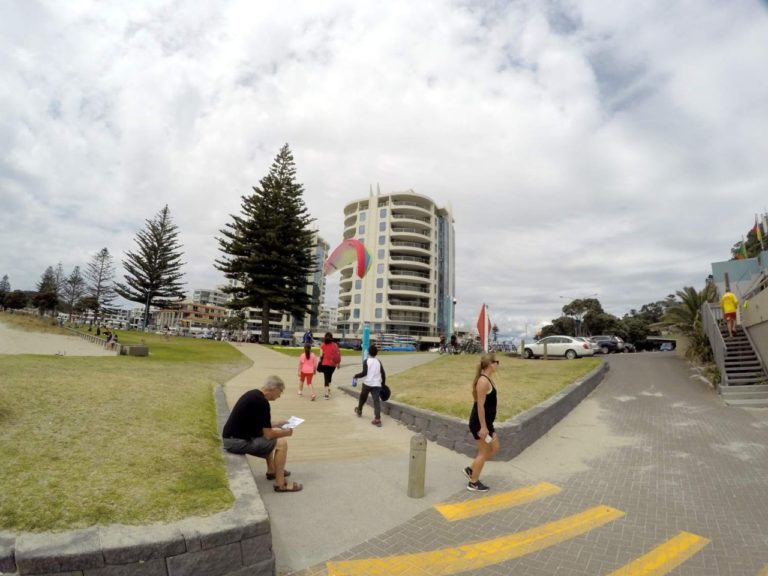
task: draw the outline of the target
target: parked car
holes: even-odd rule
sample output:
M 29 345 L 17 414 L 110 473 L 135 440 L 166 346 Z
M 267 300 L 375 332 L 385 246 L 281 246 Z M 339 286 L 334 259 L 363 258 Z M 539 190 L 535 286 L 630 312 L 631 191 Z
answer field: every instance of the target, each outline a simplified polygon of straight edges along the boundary
M 544 347 L 546 343 L 548 356 L 562 356 L 568 359 L 593 355 L 594 351 L 587 342 L 581 341 L 569 336 L 559 335 L 548 336 L 530 344 L 526 344 L 524 351 L 525 358 L 537 358 L 544 355 Z
M 624 351 L 624 343 L 622 339 L 616 336 L 610 335 L 599 335 L 591 337 L 596 343 L 600 346 L 602 353 L 606 354 L 620 352 Z
M 594 341 L 588 337 L 573 337 L 577 340 L 585 342 L 592 348 L 594 354 L 598 354 L 603 353 L 598 343 Z
M 663 342 L 660 347 L 659 350 L 663 352 L 668 351 L 674 351 L 675 349 L 675 344 L 671 342 Z
M 339 341 L 337 346 L 341 349 L 357 350 L 358 351 L 362 350 L 362 346 L 361 343 L 353 341 Z
M 636 352 L 636 348 L 634 344 L 625 341 L 624 346 L 624 352 L 627 353 L 631 353 Z

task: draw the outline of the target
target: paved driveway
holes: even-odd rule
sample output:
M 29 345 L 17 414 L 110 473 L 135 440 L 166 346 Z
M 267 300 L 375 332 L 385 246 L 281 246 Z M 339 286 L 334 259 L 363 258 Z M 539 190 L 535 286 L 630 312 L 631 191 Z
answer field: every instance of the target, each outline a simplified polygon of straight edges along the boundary
M 484 476 L 496 500 L 484 501 L 482 496 L 466 492 L 460 471 L 441 479 L 457 486 L 443 507 L 431 507 L 383 534 L 369 533 L 369 540 L 307 570 L 303 574 L 377 574 L 578 575 L 619 574 L 768 575 L 768 410 L 729 407 L 673 353 L 642 353 L 608 357 L 612 369 L 595 392 L 539 441 L 510 463 L 490 463 Z M 360 512 L 375 513 L 375 508 L 397 506 L 397 501 L 379 502 L 369 500 Z

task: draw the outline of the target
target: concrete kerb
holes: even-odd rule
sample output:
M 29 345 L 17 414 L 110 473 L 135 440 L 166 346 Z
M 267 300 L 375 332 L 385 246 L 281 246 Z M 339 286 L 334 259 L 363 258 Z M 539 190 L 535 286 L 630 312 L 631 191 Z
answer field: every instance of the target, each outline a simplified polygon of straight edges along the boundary
M 501 448 L 494 459 L 508 462 L 545 434 L 587 396 L 602 380 L 609 367 L 605 361 L 583 378 L 569 385 L 558 394 L 507 421 L 495 425 L 496 432 L 499 437 Z M 391 400 L 382 403 L 382 412 L 399 421 L 413 431 L 423 433 L 427 439 L 456 452 L 469 456 L 474 456 L 476 452 L 476 444 L 468 430 L 466 421 L 461 419 L 406 405 Z M 345 385 L 340 388 L 350 396 L 359 397 L 359 390 Z M 372 399 L 368 399 L 368 404 L 372 404 Z
M 269 519 L 245 457 L 223 452 L 230 488 L 236 501 L 229 510 L 209 516 L 188 518 L 175 523 L 140 526 L 111 525 L 59 533 L 0 533 L 0 574 L 52 576 L 235 576 L 243 575 L 274 576 L 276 570 Z M 222 429 L 229 412 L 222 388 L 218 386 L 215 391 L 218 432 Z

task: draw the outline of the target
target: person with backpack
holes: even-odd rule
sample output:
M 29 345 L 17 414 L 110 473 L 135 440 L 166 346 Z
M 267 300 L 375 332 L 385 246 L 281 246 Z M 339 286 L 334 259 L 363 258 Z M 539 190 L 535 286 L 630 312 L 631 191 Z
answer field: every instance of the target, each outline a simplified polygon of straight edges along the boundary
M 354 410 L 358 417 L 362 417 L 362 410 L 367 400 L 369 394 L 373 396 L 374 418 L 370 424 L 380 427 L 382 427 L 380 405 L 380 398 L 382 387 L 386 381 L 386 375 L 382 364 L 377 358 L 377 347 L 374 345 L 370 345 L 368 351 L 368 357 L 363 364 L 363 371 L 354 376 L 355 379 L 364 378 L 358 405 Z
M 330 385 L 332 381 L 332 376 L 334 372 L 341 364 L 341 354 L 338 345 L 333 341 L 333 337 L 330 332 L 326 332 L 323 341 L 320 345 L 321 353 L 321 360 L 319 370 L 323 373 L 324 377 L 325 399 L 330 399 Z

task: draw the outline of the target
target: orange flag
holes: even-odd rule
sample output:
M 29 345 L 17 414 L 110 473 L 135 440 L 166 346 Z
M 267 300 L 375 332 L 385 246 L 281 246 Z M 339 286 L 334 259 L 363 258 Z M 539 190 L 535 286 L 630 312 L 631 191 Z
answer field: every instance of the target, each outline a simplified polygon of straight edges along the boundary
M 487 306 L 483 304 L 478 318 L 477 325 L 478 331 L 480 335 L 480 340 L 484 351 L 487 351 L 487 342 L 491 329 L 491 324 L 487 310 Z

